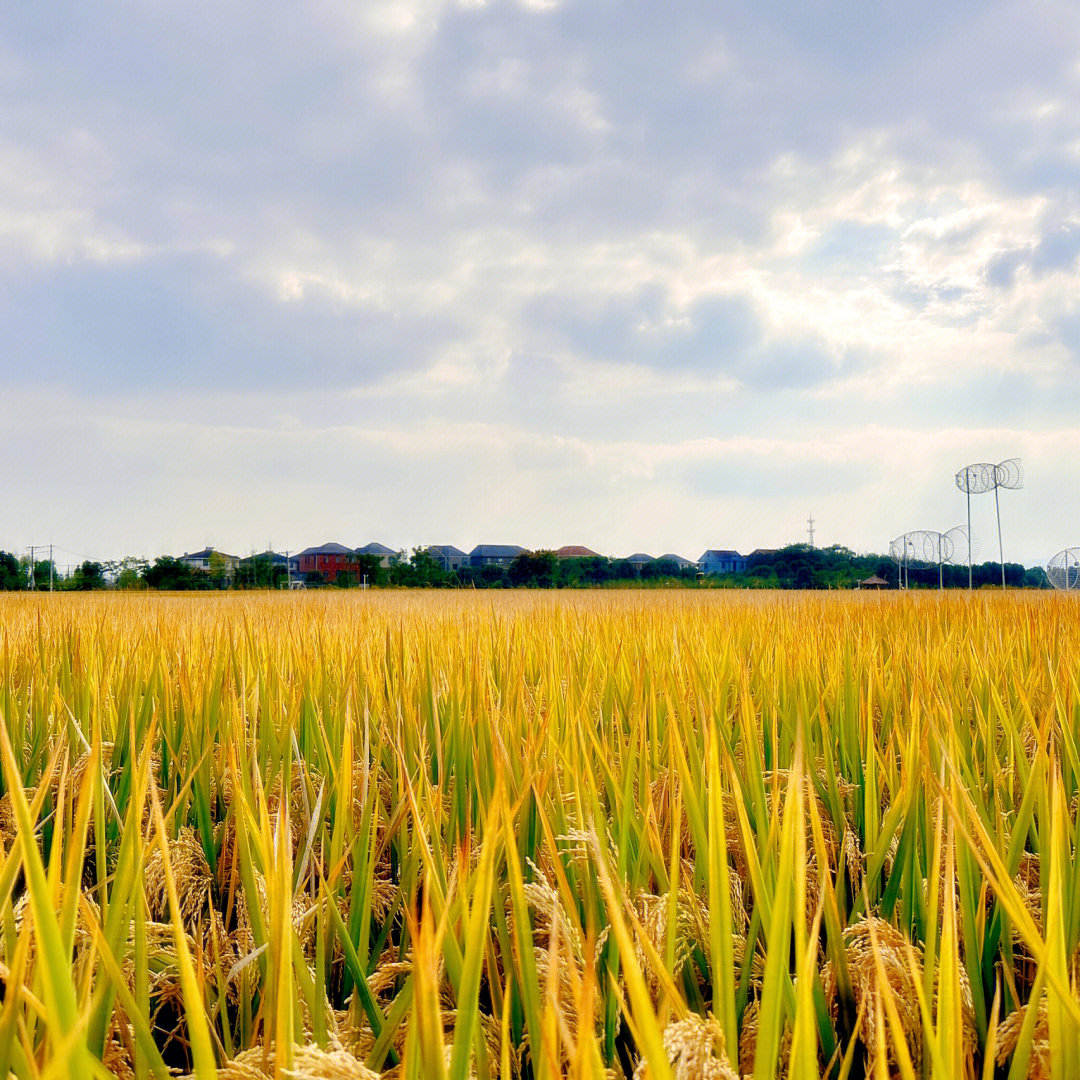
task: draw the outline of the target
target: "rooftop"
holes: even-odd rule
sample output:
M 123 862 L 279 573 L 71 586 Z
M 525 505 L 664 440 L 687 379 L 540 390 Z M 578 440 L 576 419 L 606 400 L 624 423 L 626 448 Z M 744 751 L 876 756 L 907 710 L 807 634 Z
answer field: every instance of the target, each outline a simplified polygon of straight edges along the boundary
M 350 556 L 354 554 L 354 550 L 337 543 L 328 542 L 320 546 L 307 548 L 299 553 L 298 557 L 307 556 L 336 554 Z
M 372 542 L 355 550 L 357 554 L 366 555 L 376 555 L 380 556 L 393 555 L 398 554 L 395 550 L 376 542 Z
M 196 559 L 207 560 L 215 553 L 226 559 L 236 560 L 237 556 L 227 554 L 211 547 L 207 547 L 199 551 L 185 554 L 179 558 L 186 560 L 192 560 Z
M 554 552 L 557 557 L 562 558 L 598 557 L 599 553 L 582 545 L 565 545 Z
M 297 556 L 286 556 L 280 553 L 268 550 L 263 552 L 250 555 L 243 558 L 240 561 L 245 563 L 257 560 L 267 560 L 274 565 L 284 564 L 288 561 L 293 561 Z

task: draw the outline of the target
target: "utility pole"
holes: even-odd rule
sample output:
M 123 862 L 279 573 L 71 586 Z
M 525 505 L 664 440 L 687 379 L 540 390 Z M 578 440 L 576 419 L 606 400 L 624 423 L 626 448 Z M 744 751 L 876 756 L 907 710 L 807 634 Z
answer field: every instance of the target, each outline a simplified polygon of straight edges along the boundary
M 291 575 L 291 565 L 289 552 L 287 549 L 284 554 L 285 554 L 287 573 L 287 585 L 289 590 L 291 591 L 291 584 L 292 580 Z
M 31 544 L 30 551 L 30 555 L 28 581 L 30 591 L 36 590 L 35 565 L 35 547 Z
M 814 525 L 815 523 L 812 512 L 808 519 L 809 544 L 812 549 L 814 546 L 814 538 L 815 532 Z
M 49 549 L 49 591 L 52 592 L 54 587 L 53 580 L 54 569 L 53 556 L 53 546 L 50 542 Z

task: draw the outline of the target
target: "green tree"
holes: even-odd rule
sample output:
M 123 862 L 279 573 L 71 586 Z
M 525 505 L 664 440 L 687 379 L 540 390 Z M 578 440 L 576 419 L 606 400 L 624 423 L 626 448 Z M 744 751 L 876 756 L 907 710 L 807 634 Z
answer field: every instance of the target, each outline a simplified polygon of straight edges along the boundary
M 610 561 L 605 556 L 598 556 L 573 557 L 559 560 L 556 569 L 556 586 L 561 587 L 581 587 L 598 585 L 610 580 L 612 574 Z
M 147 585 L 145 575 L 149 565 L 146 560 L 128 555 L 121 560 L 105 563 L 105 570 L 112 575 L 117 589 L 124 590 L 146 589 Z
M 212 551 L 209 558 L 209 576 L 210 580 L 216 588 L 225 588 L 232 579 L 232 569 L 230 561 L 218 551 Z
M 411 587 L 439 587 L 456 583 L 456 576 L 445 572 L 428 552 L 418 547 L 413 550 L 408 560 L 400 560 L 389 569 L 389 580 L 392 585 Z
M 554 588 L 556 570 L 558 562 L 556 554 L 548 549 L 534 552 L 524 552 L 514 559 L 509 569 L 509 578 L 512 585 L 545 588 Z
M 1035 567 L 1027 570 L 1024 575 L 1023 584 L 1024 588 L 1045 589 L 1051 587 L 1045 571 L 1042 567 Z
M 55 565 L 51 560 L 41 560 L 34 563 L 33 572 L 34 588 L 38 590 L 46 590 L 50 588 L 50 583 L 55 588 L 59 578 Z
M 285 584 L 288 574 L 285 562 L 275 558 L 269 551 L 240 560 L 235 569 L 233 577 L 234 583 L 240 588 L 250 588 L 273 589 L 280 588 Z
M 196 572 L 186 563 L 174 557 L 164 556 L 158 558 L 145 570 L 144 579 L 149 588 L 167 591 L 189 590 L 199 588 L 201 584 L 196 577 Z
M 73 590 L 84 591 L 98 590 L 106 587 L 103 564 L 95 561 L 86 560 L 77 567 L 66 585 Z
M 27 575 L 25 569 L 15 555 L 4 551 L 0 551 L 0 591 L 13 591 L 25 589 Z
M 384 585 L 388 579 L 388 573 L 387 568 L 383 567 L 380 557 L 374 553 L 356 554 L 355 559 L 357 566 L 357 579 L 361 584 L 365 583 L 369 586 Z M 392 567 L 389 572 L 390 576 L 397 567 Z

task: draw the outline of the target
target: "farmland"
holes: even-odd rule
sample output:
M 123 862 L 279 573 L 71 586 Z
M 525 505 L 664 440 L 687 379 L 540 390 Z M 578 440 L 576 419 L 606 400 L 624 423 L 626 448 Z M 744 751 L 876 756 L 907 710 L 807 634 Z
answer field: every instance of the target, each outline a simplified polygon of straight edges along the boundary
M 12 597 L 0 599 L 0 919 L 0 1076 L 444 1077 L 725 1078 L 736 1076 L 1070 1076 L 1080 1060 L 1078 802 L 1080 778 L 1080 606 L 1049 594 L 901 594 L 587 593 Z

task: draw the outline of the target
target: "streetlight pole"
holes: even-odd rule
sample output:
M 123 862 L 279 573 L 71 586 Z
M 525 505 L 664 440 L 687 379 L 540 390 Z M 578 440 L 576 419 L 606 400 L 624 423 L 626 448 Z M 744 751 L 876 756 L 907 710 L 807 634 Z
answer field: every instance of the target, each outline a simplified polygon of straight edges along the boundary
M 969 591 L 973 591 L 973 575 L 971 531 L 971 498 L 970 483 L 968 482 L 969 466 L 965 466 L 965 485 L 967 504 L 967 526 L 968 548 L 969 578 Z
M 1004 590 L 1006 586 L 1003 556 L 1003 544 L 1000 514 L 999 493 L 999 485 L 995 483 L 994 488 L 996 517 L 999 540 L 999 557 L 1001 569 L 1001 575 L 1002 589 Z

